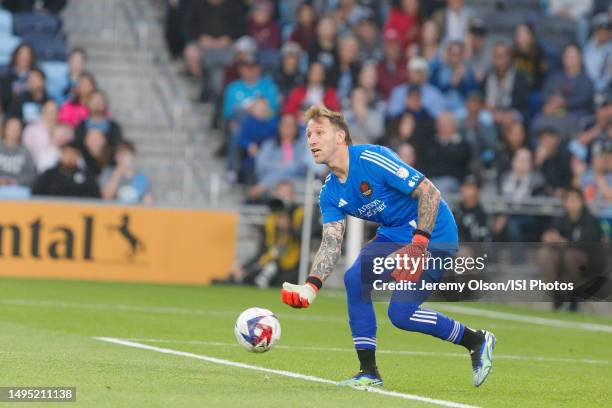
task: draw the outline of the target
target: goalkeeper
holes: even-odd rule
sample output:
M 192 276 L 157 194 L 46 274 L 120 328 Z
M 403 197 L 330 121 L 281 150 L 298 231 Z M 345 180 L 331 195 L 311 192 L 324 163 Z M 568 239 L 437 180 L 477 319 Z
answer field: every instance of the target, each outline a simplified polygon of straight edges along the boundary
M 320 192 L 320 206 L 324 225 L 321 245 L 314 259 L 311 272 L 304 285 L 295 285 L 285 282 L 281 293 L 282 301 L 292 307 L 303 308 L 310 306 L 327 277 L 332 273 L 340 256 L 347 214 L 380 224 L 376 237 L 363 248 L 358 258 L 344 275 L 350 327 L 356 352 L 360 362 L 360 370 L 355 376 L 338 384 L 355 387 L 382 386 L 383 382 L 376 364 L 376 318 L 370 295 L 373 272 L 367 266 L 372 256 L 386 256 L 393 254 L 423 259 L 427 251 L 443 256 L 452 256 L 458 247 L 457 227 L 452 214 L 437 188 L 419 172 L 402 162 L 395 153 L 387 148 L 375 145 L 352 145 L 347 123 L 341 114 L 319 106 L 313 106 L 305 114 L 307 139 L 314 159 L 318 163 L 324 163 L 331 170 Z M 388 309 L 389 320 L 400 329 L 427 334 L 465 347 L 471 355 L 474 386 L 481 386 L 491 371 L 495 336 L 488 331 L 472 329 L 434 310 L 420 307 L 430 293 L 423 291 L 394 291 Z M 414 281 L 417 288 L 421 287 L 421 280 L 438 281 L 443 271 L 423 270 L 424 262 L 418 262 L 414 268 L 389 270 L 384 277 L 398 281 Z

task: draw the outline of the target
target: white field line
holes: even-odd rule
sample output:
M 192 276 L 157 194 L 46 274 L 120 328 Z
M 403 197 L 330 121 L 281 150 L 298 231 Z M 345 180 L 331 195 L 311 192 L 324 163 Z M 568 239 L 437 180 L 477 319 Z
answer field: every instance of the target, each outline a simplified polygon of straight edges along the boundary
M 240 312 L 234 312 L 226 310 L 177 308 L 173 307 L 140 306 L 117 304 L 108 304 L 52 301 L 20 299 L 5 299 L 0 301 L 0 305 L 16 305 L 21 306 L 100 310 L 109 310 L 134 312 L 187 315 L 212 315 L 237 317 Z M 463 306 L 436 303 L 427 305 L 434 309 L 496 320 L 509 321 L 567 329 L 597 332 L 612 333 L 612 326 L 603 324 L 576 322 L 523 315 L 504 312 L 491 311 Z M 289 312 L 285 313 L 276 313 L 280 318 L 285 319 L 330 322 L 346 322 L 345 318 L 317 315 L 307 312 L 303 313 L 299 312 L 294 313 Z
M 477 308 L 472 308 L 464 306 L 445 304 L 433 304 L 432 307 L 434 309 L 438 308 L 439 310 L 481 317 L 525 323 L 540 325 L 544 325 L 552 327 L 575 329 L 588 331 L 612 333 L 612 326 L 603 324 L 579 322 L 574 322 L 540 317 L 528 316 L 519 314 L 504 312 L 485 310 Z
M 494 358 L 497 359 L 527 361 L 546 362 L 571 363 L 606 365 L 612 363 L 608 360 L 568 358 L 546 357 L 531 356 L 505 355 L 494 354 Z M 240 347 L 235 343 L 215 342 L 211 341 L 191 340 L 158 339 L 152 338 L 129 338 L 123 340 L 150 343 L 185 344 L 229 347 Z M 377 354 L 403 355 L 414 356 L 434 356 L 462 358 L 467 360 L 468 356 L 467 353 L 451 353 L 418 351 L 394 350 L 386 350 L 376 349 Z M 354 352 L 354 348 L 321 347 L 311 346 L 275 345 L 274 348 L 282 349 L 314 351 L 333 352 Z
M 337 382 L 331 380 L 289 371 L 273 369 L 207 356 L 188 352 L 158 347 L 127 340 L 109 337 L 93 337 L 97 340 L 129 347 L 158 352 L 160 353 L 174 355 L 206 361 L 212 363 L 257 371 L 269 373 L 307 381 L 315 382 L 333 385 L 337 385 Z M 459 408 L 475 408 L 474 406 L 445 400 L 436 399 L 410 394 L 397 392 L 371 387 L 367 387 L 362 390 L 387 396 L 422 402 L 446 407 Z

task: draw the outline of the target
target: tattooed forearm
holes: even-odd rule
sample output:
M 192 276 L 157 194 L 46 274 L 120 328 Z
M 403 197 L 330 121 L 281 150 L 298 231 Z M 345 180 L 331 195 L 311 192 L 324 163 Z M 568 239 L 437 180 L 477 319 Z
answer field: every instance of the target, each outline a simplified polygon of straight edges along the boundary
M 439 191 L 429 180 L 425 178 L 414 191 L 412 195 L 418 199 L 418 217 L 417 228 L 424 231 L 431 233 L 434 227 L 437 215 L 439 204 L 441 199 L 441 195 Z
M 321 245 L 316 255 L 315 255 L 310 276 L 315 276 L 319 278 L 323 281 L 332 273 L 339 258 L 340 258 L 342 242 L 345 229 L 345 220 L 340 220 L 323 225 L 323 233 Z

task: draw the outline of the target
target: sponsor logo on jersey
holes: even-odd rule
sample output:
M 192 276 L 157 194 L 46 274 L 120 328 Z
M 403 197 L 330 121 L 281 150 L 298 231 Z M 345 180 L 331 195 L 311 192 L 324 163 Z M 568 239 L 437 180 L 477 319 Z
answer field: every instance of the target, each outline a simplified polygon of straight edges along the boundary
M 368 198 L 372 196 L 373 191 L 370 185 L 367 181 L 361 181 L 359 188 L 361 193 L 364 197 Z
M 420 177 L 417 173 L 410 178 L 412 179 L 408 181 L 409 188 L 410 187 L 414 187 L 420 179 Z
M 354 215 L 360 218 L 369 218 L 383 211 L 387 207 L 384 201 L 376 199 L 364 205 L 357 209 L 357 211 Z
M 339 209 L 340 208 L 348 204 L 348 202 L 342 198 L 340 198 L 338 205 Z

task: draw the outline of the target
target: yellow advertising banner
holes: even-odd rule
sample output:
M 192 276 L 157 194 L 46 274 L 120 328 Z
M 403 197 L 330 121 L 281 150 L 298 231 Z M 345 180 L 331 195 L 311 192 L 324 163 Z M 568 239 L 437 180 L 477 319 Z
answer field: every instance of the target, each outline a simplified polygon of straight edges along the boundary
M 234 261 L 238 214 L 227 211 L 189 210 L 73 202 L 39 201 L 0 201 L 0 276 L 54 278 L 185 284 L 208 284 L 213 278 L 226 276 Z

